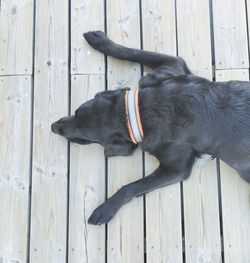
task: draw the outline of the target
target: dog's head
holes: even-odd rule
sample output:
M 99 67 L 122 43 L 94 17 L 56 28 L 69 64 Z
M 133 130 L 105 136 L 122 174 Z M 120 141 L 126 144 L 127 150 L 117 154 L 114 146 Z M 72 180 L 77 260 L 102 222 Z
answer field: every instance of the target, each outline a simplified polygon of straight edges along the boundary
M 97 93 L 93 99 L 84 103 L 76 110 L 74 115 L 62 118 L 51 125 L 51 128 L 53 132 L 62 136 L 69 140 L 69 141 L 84 145 L 92 143 L 98 143 L 104 146 L 104 152 L 107 157 L 118 155 L 124 156 L 131 155 L 136 147 L 130 140 L 126 127 L 126 122 L 124 98 L 125 89 L 120 89 L 122 90 L 108 91 Z

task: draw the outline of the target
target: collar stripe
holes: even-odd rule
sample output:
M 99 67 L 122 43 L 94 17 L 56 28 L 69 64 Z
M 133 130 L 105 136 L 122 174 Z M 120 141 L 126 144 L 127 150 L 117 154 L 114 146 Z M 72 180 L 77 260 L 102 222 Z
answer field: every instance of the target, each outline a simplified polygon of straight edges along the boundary
M 135 92 L 135 101 L 136 115 L 138 126 L 140 134 L 142 139 L 144 138 L 144 134 L 141 121 L 139 109 L 139 92 L 138 88 Z
M 140 116 L 138 102 L 138 96 L 139 92 L 138 90 L 134 91 L 130 91 L 126 90 L 125 97 L 125 104 L 126 112 L 127 124 L 129 135 L 133 143 L 136 144 L 142 141 L 143 139 L 143 131 Z
M 126 117 L 128 132 L 131 139 L 134 144 L 138 144 L 137 143 L 133 135 L 133 134 L 130 123 L 128 108 L 128 90 L 126 90 L 125 95 L 125 103 Z

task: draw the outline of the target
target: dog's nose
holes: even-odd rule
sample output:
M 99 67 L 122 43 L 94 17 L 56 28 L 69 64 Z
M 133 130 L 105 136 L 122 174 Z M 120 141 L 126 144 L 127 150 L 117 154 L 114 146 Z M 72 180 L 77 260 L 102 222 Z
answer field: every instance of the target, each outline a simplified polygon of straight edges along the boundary
M 52 122 L 51 129 L 53 133 L 58 133 L 59 131 L 59 126 L 58 122 L 54 122 L 53 124 Z

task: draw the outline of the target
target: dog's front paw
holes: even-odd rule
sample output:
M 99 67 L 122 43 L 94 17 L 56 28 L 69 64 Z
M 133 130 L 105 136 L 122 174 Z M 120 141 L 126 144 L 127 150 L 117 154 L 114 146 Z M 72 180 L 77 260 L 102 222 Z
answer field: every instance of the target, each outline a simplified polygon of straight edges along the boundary
M 89 218 L 88 221 L 89 224 L 98 225 L 104 224 L 109 222 L 112 219 L 116 212 L 116 210 L 112 208 L 109 204 L 105 202 L 100 206 L 95 209 Z
M 111 41 L 104 32 L 100 31 L 90 31 L 88 32 L 83 34 L 84 37 L 89 44 L 90 45 L 94 48 L 98 50 L 102 50 L 104 44 L 110 43 Z

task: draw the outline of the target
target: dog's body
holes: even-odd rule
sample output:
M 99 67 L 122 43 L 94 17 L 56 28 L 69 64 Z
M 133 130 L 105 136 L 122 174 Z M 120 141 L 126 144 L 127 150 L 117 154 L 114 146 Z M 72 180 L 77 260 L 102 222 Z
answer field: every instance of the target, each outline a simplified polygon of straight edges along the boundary
M 182 181 L 189 177 L 195 158 L 203 154 L 208 154 L 223 160 L 237 171 L 243 179 L 250 183 L 250 82 L 234 81 L 216 83 L 196 76 L 191 73 L 183 59 L 166 55 L 123 47 L 112 42 L 104 33 L 97 31 L 84 34 L 85 38 L 91 46 L 103 53 L 120 59 L 133 61 L 150 67 L 153 71 L 141 79 L 139 83 L 139 108 L 145 137 L 141 143 L 142 150 L 150 152 L 159 160 L 160 166 L 150 175 L 123 187 L 104 203 L 94 211 L 89 219 L 89 223 L 96 224 L 107 223 L 115 214 L 122 205 L 133 198 L 158 188 Z M 96 95 L 94 99 L 83 104 L 76 112 L 74 116 L 63 118 L 52 125 L 52 130 L 71 141 L 83 144 L 95 142 L 104 145 L 106 156 L 123 155 L 130 155 L 137 146 L 131 142 L 126 124 L 124 94 L 126 89 L 103 92 Z

